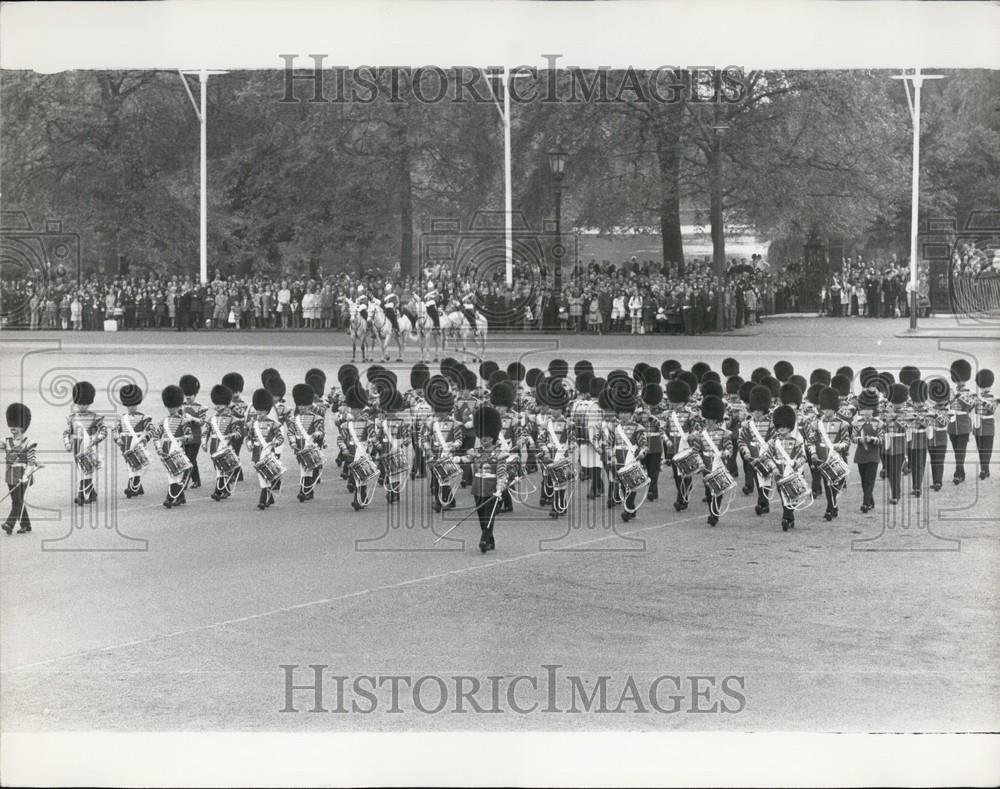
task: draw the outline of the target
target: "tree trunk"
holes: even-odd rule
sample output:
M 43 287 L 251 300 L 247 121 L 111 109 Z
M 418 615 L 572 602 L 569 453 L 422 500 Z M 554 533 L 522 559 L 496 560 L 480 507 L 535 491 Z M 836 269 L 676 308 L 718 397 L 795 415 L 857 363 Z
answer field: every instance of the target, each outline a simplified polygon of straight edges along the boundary
M 406 116 L 406 102 L 394 105 L 399 123 L 397 134 L 398 155 L 397 164 L 400 228 L 400 253 L 399 266 L 401 279 L 413 275 L 413 212 L 412 179 L 410 165 L 408 141 L 408 120 Z
M 662 253 L 664 263 L 672 262 L 678 264 L 682 276 L 684 272 L 684 258 L 680 214 L 679 181 L 681 145 L 680 136 L 680 125 L 677 118 L 660 124 L 657 129 L 657 154 L 659 169 L 659 178 L 660 200 L 659 207 Z M 679 103 L 675 108 L 668 107 L 667 111 L 680 111 Z
M 726 268 L 723 201 L 721 141 L 716 137 L 709 160 L 711 173 L 710 214 L 711 235 L 713 248 L 713 274 L 720 277 L 724 276 Z

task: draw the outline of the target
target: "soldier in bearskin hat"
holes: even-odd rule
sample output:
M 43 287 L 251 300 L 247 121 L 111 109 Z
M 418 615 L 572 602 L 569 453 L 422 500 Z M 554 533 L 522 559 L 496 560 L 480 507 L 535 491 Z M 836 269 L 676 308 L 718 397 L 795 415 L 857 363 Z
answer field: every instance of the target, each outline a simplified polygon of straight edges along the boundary
M 380 469 L 380 480 L 386 491 L 386 499 L 389 504 L 399 501 L 401 491 L 406 483 L 408 474 L 412 466 L 412 458 L 409 451 L 412 439 L 409 420 L 405 412 L 406 408 L 403 395 L 393 386 L 381 389 L 379 393 L 382 415 L 376 426 L 376 456 Z
M 242 399 L 245 382 L 243 376 L 237 372 L 230 372 L 222 377 L 221 383 L 232 391 L 232 397 L 229 407 L 235 419 L 244 426 L 244 431 L 234 437 L 230 445 L 239 459 L 245 437 L 245 427 L 249 417 L 250 405 Z M 244 479 L 242 464 L 236 472 L 234 483 Z
M 929 444 L 934 434 L 933 415 L 932 409 L 928 405 L 928 385 L 918 377 L 908 384 L 909 402 L 906 415 L 907 431 L 907 460 L 911 476 L 911 495 L 918 498 L 921 494 Z
M 143 400 L 143 392 L 136 384 L 126 384 L 119 389 L 118 399 L 126 409 L 126 413 L 119 416 L 112 432 L 113 439 L 120 448 L 129 471 L 129 475 L 124 492 L 126 498 L 143 495 L 142 476 L 148 464 L 148 457 L 145 450 L 145 445 L 149 438 L 148 430 L 151 425 L 151 419 L 137 409 Z
M 97 501 L 94 476 L 100 463 L 97 447 L 108 435 L 108 430 L 103 417 L 96 414 L 90 407 L 94 401 L 96 393 L 94 386 L 88 380 L 75 383 L 72 390 L 73 409 L 68 417 L 63 439 L 66 450 L 72 453 L 79 473 L 79 490 L 74 502 L 80 506 Z
M 644 377 L 646 382 L 642 388 L 641 396 L 642 406 L 636 417 L 646 434 L 647 444 L 647 452 L 642 462 L 649 480 L 649 487 L 646 500 L 654 503 L 658 498 L 658 479 L 661 472 L 664 448 L 668 440 L 662 414 L 663 389 L 660 382 L 650 380 L 660 376 L 659 370 L 651 367 L 646 370 Z M 652 376 L 650 371 L 656 372 L 656 376 Z
M 376 434 L 374 422 L 366 411 L 369 401 L 368 394 L 359 381 L 353 381 L 349 387 L 345 387 L 344 398 L 348 413 L 339 425 L 338 446 L 340 453 L 345 459 L 345 468 L 348 473 L 348 491 L 353 493 L 352 507 L 357 511 L 367 507 L 372 499 L 368 488 L 376 482 L 378 470 L 372 456 Z
M 19 402 L 14 402 L 7 407 L 5 417 L 10 436 L 4 438 L 5 466 L 5 480 L 11 502 L 10 511 L 2 526 L 3 530 L 9 535 L 18 527 L 18 533 L 27 533 L 31 531 L 31 522 L 26 503 L 27 488 L 33 483 L 33 477 L 39 466 L 36 453 L 36 443 L 29 440 L 25 434 L 31 423 L 31 411 L 27 406 Z
M 609 422 L 606 429 L 606 444 L 609 449 L 610 468 L 613 474 L 613 483 L 609 487 L 610 505 L 620 501 L 624 507 L 620 517 L 626 522 L 636 517 L 641 502 L 638 498 L 639 489 L 648 484 L 648 477 L 643 484 L 636 485 L 631 481 L 624 478 L 623 472 L 637 461 L 641 464 L 647 452 L 647 438 L 645 430 L 635 419 L 635 412 L 638 401 L 638 388 L 631 376 L 621 371 L 612 371 L 606 384 L 607 398 L 616 415 L 613 421 Z
M 668 381 L 666 388 L 667 406 L 663 414 L 663 423 L 667 438 L 664 448 L 664 459 L 671 464 L 677 495 L 673 506 L 677 512 L 687 509 L 690 492 L 693 485 L 692 478 L 681 474 L 674 462 L 675 456 L 689 449 L 688 434 L 696 427 L 692 412 L 688 405 L 691 395 L 691 390 L 687 382 L 675 378 Z
M 507 453 L 496 444 L 501 428 L 501 417 L 496 409 L 488 405 L 481 405 L 473 412 L 473 425 L 478 444 L 461 459 L 472 467 L 472 493 L 481 529 L 479 548 L 482 553 L 495 549 L 494 520 L 504 488 L 508 485 L 506 462 Z
M 820 476 L 826 500 L 825 520 L 830 521 L 839 516 L 838 497 L 846 484 L 846 478 L 832 482 L 818 470 L 835 452 L 846 465 L 846 456 L 850 443 L 850 425 L 838 413 L 840 398 L 837 390 L 827 386 L 820 390 L 818 398 L 819 413 L 804 434 L 807 459 L 814 474 Z
M 512 454 L 520 455 L 521 451 L 527 447 L 528 437 L 526 429 L 522 426 L 519 415 L 512 410 L 515 396 L 513 387 L 508 380 L 501 380 L 491 387 L 490 395 L 490 404 L 497 410 L 501 417 L 501 430 L 497 442 L 500 449 Z M 501 503 L 499 509 L 500 513 L 510 513 L 513 509 L 513 500 L 509 489 L 505 489 L 501 496 Z
M 194 440 L 192 421 L 183 411 L 184 394 L 180 387 L 175 385 L 168 385 L 161 393 L 162 401 L 168 412 L 162 423 L 157 423 L 150 427 L 150 435 L 162 463 L 167 471 L 168 479 L 168 490 L 163 505 L 166 509 L 186 504 L 185 490 L 190 479 L 191 463 L 186 447 Z
M 239 466 L 233 466 L 233 460 L 238 461 L 232 448 L 233 439 L 244 434 L 244 424 L 231 409 L 232 390 L 224 384 L 218 384 L 212 388 L 209 396 L 216 411 L 206 421 L 206 428 L 203 441 L 205 450 L 212 460 L 216 475 L 215 489 L 211 495 L 212 500 L 219 501 L 230 496 L 236 479 Z
M 803 438 L 796 429 L 796 412 L 790 405 L 782 405 L 775 409 L 772 415 L 773 431 L 769 443 L 776 465 L 776 476 L 778 480 L 783 479 L 792 474 L 798 475 L 804 479 L 807 466 L 807 461 Z M 782 503 L 782 530 L 786 532 L 795 526 L 795 513 L 794 502 L 789 501 L 779 485 L 779 493 Z
M 277 454 L 277 450 L 284 441 L 284 435 L 280 424 L 274 416 L 274 397 L 269 389 L 261 387 L 255 391 L 252 398 L 253 411 L 248 426 L 247 443 L 251 450 L 251 459 L 257 472 L 260 494 L 257 508 L 263 510 L 275 503 L 274 491 L 279 489 L 281 477 L 284 471 Z
M 424 398 L 424 387 L 430 376 L 428 366 L 422 362 L 418 362 L 411 367 L 410 380 L 410 388 L 404 395 L 404 402 L 409 411 L 409 419 L 411 439 L 411 445 L 413 449 L 413 463 L 410 474 L 411 480 L 426 477 L 426 464 L 423 445 L 420 438 L 425 423 L 432 416 L 432 410 Z
M 431 470 L 430 483 L 432 506 L 435 512 L 455 508 L 455 495 L 454 486 L 460 478 L 440 476 L 435 470 L 443 468 L 442 460 L 454 460 L 460 455 L 463 442 L 463 425 L 453 417 L 455 397 L 448 379 L 442 375 L 436 375 L 429 378 L 424 388 L 425 399 L 434 414 L 424 424 L 421 440 L 425 457 Z
M 865 513 L 875 507 L 874 490 L 880 458 L 880 452 L 884 439 L 884 430 L 882 420 L 878 417 L 879 403 L 879 396 L 873 389 L 865 388 L 858 397 L 858 412 L 852 425 L 852 442 L 856 445 L 854 461 L 857 466 L 862 487 L 862 501 L 861 512 Z
M 538 387 L 537 392 L 540 404 L 547 409 L 539 431 L 539 462 L 542 468 L 542 479 L 539 506 L 550 506 L 549 516 L 554 519 L 565 513 L 568 507 L 569 488 L 575 478 L 575 468 L 577 461 L 574 456 L 576 445 L 573 423 L 565 415 L 570 402 L 570 395 L 562 377 L 546 378 Z
M 967 385 L 972 376 L 970 363 L 964 359 L 958 359 L 953 362 L 950 368 L 950 374 L 956 388 L 951 404 L 951 408 L 953 419 L 948 428 L 948 433 L 953 452 L 955 467 L 953 482 L 956 486 L 965 481 L 965 460 L 969 438 L 972 433 L 972 413 L 975 409 L 976 401 L 975 394 L 969 391 Z
M 757 490 L 757 502 L 754 510 L 758 516 L 768 512 L 774 472 L 774 457 L 770 450 L 769 440 L 772 436 L 773 430 L 771 419 L 771 391 L 763 385 L 754 385 L 749 394 L 748 413 L 741 426 L 737 444 L 738 451 L 743 458 L 747 468 L 752 469 L 748 474 L 748 482 L 752 480 Z
M 996 399 L 990 390 L 994 384 L 994 373 L 988 369 L 980 369 L 976 374 L 975 380 L 977 389 L 973 414 L 973 431 L 980 462 L 980 480 L 990 477 L 990 471 L 989 467 L 994 444 Z
M 944 464 L 949 443 L 949 429 L 951 422 L 951 386 L 944 377 L 936 377 L 927 381 L 927 394 L 930 405 L 929 413 L 933 430 L 928 436 L 928 454 L 930 463 L 932 488 L 935 492 L 940 491 L 943 483 Z
M 906 464 L 907 438 L 908 423 L 904 410 L 909 397 L 909 386 L 894 382 L 889 389 L 883 417 L 883 461 L 890 486 L 890 504 L 897 504 L 901 495 L 901 476 L 907 471 Z
M 318 368 L 312 368 L 306 372 L 304 383 L 312 389 L 313 393 L 312 411 L 319 416 L 322 423 L 325 443 L 326 414 L 330 411 L 331 405 L 325 396 L 327 379 L 325 373 Z M 313 488 L 320 484 L 324 465 L 321 461 L 319 466 L 313 469 L 311 475 Z M 294 400 L 294 388 L 293 390 L 293 402 Z
M 317 464 L 315 449 L 324 449 L 326 444 L 324 415 L 315 409 L 315 388 L 307 383 L 293 385 L 292 395 L 294 410 L 288 417 L 285 424 L 288 441 L 295 456 L 299 471 L 299 487 L 297 498 L 300 503 L 312 500 L 318 475 L 322 470 L 322 463 Z M 320 388 L 321 392 L 325 386 Z
M 720 468 L 724 468 L 733 452 L 733 446 L 731 434 L 724 423 L 725 417 L 725 404 L 721 397 L 714 394 L 704 396 L 701 405 L 701 415 L 704 421 L 702 428 L 690 436 L 690 447 L 701 456 L 703 467 L 703 474 L 705 478 Z M 705 483 L 705 492 L 709 507 L 708 525 L 713 526 L 717 525 L 721 512 L 723 493 L 716 493 Z
M 198 462 L 198 454 L 201 447 L 202 437 L 202 425 L 207 416 L 207 408 L 197 402 L 196 397 L 200 390 L 200 380 L 193 375 L 186 374 L 180 377 L 179 385 L 184 395 L 184 402 L 182 406 L 182 412 L 190 422 L 192 434 L 192 442 L 185 445 L 185 451 L 192 465 L 188 486 L 192 489 L 199 488 L 201 483 Z

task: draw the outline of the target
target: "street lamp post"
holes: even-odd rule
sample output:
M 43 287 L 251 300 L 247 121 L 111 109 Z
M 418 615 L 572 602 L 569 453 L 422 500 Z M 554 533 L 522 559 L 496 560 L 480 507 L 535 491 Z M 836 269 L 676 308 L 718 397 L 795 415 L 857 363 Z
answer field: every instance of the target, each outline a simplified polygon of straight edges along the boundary
M 558 328 L 558 306 L 561 295 L 562 283 L 562 266 L 565 249 L 562 243 L 561 222 L 562 186 L 567 156 L 566 152 L 559 150 L 548 153 L 548 161 L 551 174 L 553 178 L 555 194 L 555 221 L 556 239 L 551 251 L 551 264 L 553 268 L 552 290 L 546 310 L 546 327 L 554 330 Z

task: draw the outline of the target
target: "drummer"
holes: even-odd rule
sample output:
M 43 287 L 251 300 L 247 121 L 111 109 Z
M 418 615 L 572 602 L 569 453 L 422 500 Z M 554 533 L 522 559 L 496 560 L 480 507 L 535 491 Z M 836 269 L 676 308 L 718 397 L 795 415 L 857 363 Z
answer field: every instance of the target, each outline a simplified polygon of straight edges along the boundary
M 757 502 L 754 512 L 759 516 L 769 512 L 769 504 L 772 488 L 773 465 L 770 461 L 771 457 L 768 442 L 773 429 L 771 419 L 771 406 L 772 398 L 770 389 L 762 385 L 756 385 L 750 390 L 748 407 L 749 413 L 741 427 L 738 440 L 738 450 L 746 463 L 753 469 L 752 476 L 757 492 Z
M 725 473 L 728 462 L 733 453 L 733 444 L 731 434 L 724 423 L 725 417 L 725 402 L 717 395 L 708 395 L 703 398 L 700 409 L 704 424 L 701 429 L 690 437 L 691 448 L 701 456 L 706 491 L 709 501 L 709 514 L 707 522 L 709 526 L 716 526 L 719 521 L 724 490 L 715 488 L 708 482 L 712 475 L 721 471 Z
M 463 425 L 451 415 L 456 401 L 447 378 L 442 375 L 435 375 L 429 378 L 424 388 L 424 394 L 427 403 L 433 411 L 433 416 L 425 421 L 421 438 L 424 452 L 429 468 L 433 469 L 434 464 L 450 458 L 463 447 Z M 433 511 L 437 512 L 455 508 L 454 491 L 453 485 L 441 485 L 436 474 L 430 473 L 430 488 Z
M 490 403 L 501 416 L 501 429 L 497 442 L 498 448 L 513 455 L 519 456 L 521 449 L 525 444 L 527 431 L 522 429 L 520 422 L 520 415 L 512 410 L 515 396 L 513 387 L 508 380 L 500 380 L 492 386 L 490 392 Z M 498 508 L 498 512 L 503 513 L 513 512 L 513 501 L 509 487 L 505 487 L 501 493 L 501 501 Z
M 237 372 L 230 372 L 222 377 L 221 383 L 232 391 L 232 397 L 229 407 L 235 419 L 245 427 L 250 409 L 250 405 L 241 399 L 245 383 L 243 376 Z M 245 430 L 234 438 L 231 445 L 238 459 L 240 454 L 245 437 Z M 237 470 L 233 483 L 244 480 L 242 465 Z
M 262 463 L 272 462 L 268 458 L 277 459 L 276 449 L 284 440 L 280 424 L 271 415 L 274 404 L 274 397 L 267 388 L 259 388 L 254 393 L 252 399 L 253 410 L 248 428 L 247 443 L 251 450 L 251 459 L 256 469 L 260 490 L 258 509 L 264 510 L 275 503 L 273 491 L 278 489 L 280 475 L 261 474 Z
M 338 439 L 338 448 L 345 457 L 349 475 L 348 482 L 348 491 L 353 493 L 352 507 L 357 511 L 368 507 L 372 498 L 368 495 L 368 477 L 362 478 L 358 476 L 356 463 L 370 458 L 375 435 L 374 423 L 365 412 L 369 399 L 366 391 L 358 380 L 345 379 L 343 383 L 345 391 L 345 401 L 349 414 L 341 421 Z
M 837 390 L 828 386 L 819 391 L 819 415 L 810 425 L 805 436 L 806 453 L 809 464 L 821 476 L 822 486 L 826 500 L 825 520 L 830 521 L 839 516 L 838 497 L 846 485 L 846 475 L 832 483 L 828 477 L 818 471 L 835 453 L 843 464 L 842 468 L 846 470 L 846 455 L 850 442 L 850 424 L 839 415 L 840 397 Z
M 119 391 L 119 400 L 127 409 L 126 413 L 119 416 L 113 432 L 113 439 L 120 448 L 129 470 L 129 475 L 124 492 L 126 498 L 143 495 L 142 476 L 148 464 L 144 448 L 145 443 L 149 440 L 148 431 L 151 424 L 151 418 L 140 412 L 138 408 L 143 399 L 142 389 L 134 384 L 126 384 Z
M 242 435 L 244 426 L 231 407 L 233 392 L 229 387 L 223 384 L 213 386 L 209 396 L 215 410 L 213 414 L 205 419 L 203 431 L 203 447 L 211 459 L 216 473 L 215 488 L 211 496 L 215 502 L 230 497 L 239 467 L 238 459 L 232 446 L 235 438 Z
M 674 504 L 675 511 L 687 510 L 690 492 L 693 484 L 691 477 L 680 473 L 674 460 L 678 454 L 687 448 L 688 434 L 691 428 L 692 413 L 687 404 L 692 393 L 688 382 L 675 378 L 668 380 L 666 388 L 667 407 L 663 413 L 662 421 L 668 439 L 664 445 L 664 458 L 671 466 L 677 494 Z
M 775 409 L 772 418 L 774 433 L 768 442 L 777 464 L 776 481 L 780 483 L 793 475 L 798 478 L 802 492 L 808 492 L 810 486 L 806 479 L 807 461 L 803 438 L 796 428 L 796 412 L 791 406 L 783 405 Z M 795 514 L 794 503 L 779 483 L 779 494 L 782 502 L 782 531 L 786 532 L 795 526 Z
M 635 411 L 638 404 L 637 388 L 630 376 L 613 381 L 614 371 L 609 376 L 606 389 L 609 393 L 608 398 L 617 415 L 609 434 L 609 438 L 615 473 L 615 486 L 619 491 L 623 506 L 621 517 L 623 521 L 628 522 L 636 517 L 641 502 L 637 503 L 637 487 L 622 478 L 622 470 L 636 462 L 642 463 L 647 452 L 647 437 L 645 429 L 635 419 Z M 630 388 L 626 383 L 633 383 Z M 646 476 L 642 468 L 642 476 Z
M 315 449 L 323 447 L 325 442 L 325 417 L 315 407 L 315 388 L 308 383 L 300 383 L 293 386 L 292 395 L 294 408 L 286 420 L 286 429 L 289 442 L 295 456 L 299 470 L 299 486 L 297 498 L 300 503 L 313 499 L 315 485 L 323 464 L 317 460 Z M 318 460 L 323 459 L 320 454 Z
M 566 513 L 568 506 L 568 488 L 575 471 L 575 460 L 571 457 L 575 448 L 575 439 L 573 425 L 567 417 L 565 411 L 570 402 L 570 395 L 563 378 L 550 377 L 545 379 L 538 385 L 537 392 L 540 403 L 548 410 L 539 432 L 539 460 L 542 470 L 540 506 L 550 505 L 549 517 L 555 519 Z M 556 463 L 560 470 L 554 474 L 553 467 Z
M 63 435 L 64 447 L 72 453 L 78 469 L 80 479 L 78 493 L 74 501 L 79 506 L 97 501 L 94 477 L 98 464 L 96 450 L 96 446 L 107 437 L 108 431 L 103 418 L 90 409 L 96 394 L 94 386 L 89 381 L 78 381 L 72 388 L 73 410 L 67 418 L 67 423 Z
M 151 439 L 168 473 L 168 491 L 162 506 L 169 509 L 186 503 L 185 491 L 190 477 L 191 465 L 185 447 L 195 440 L 191 421 L 183 412 L 184 394 L 180 387 L 175 385 L 167 385 L 161 394 L 163 404 L 169 411 L 163 422 L 152 426 L 150 430 Z
M 412 456 L 408 453 L 411 442 L 410 424 L 405 414 L 406 407 L 402 393 L 393 385 L 380 389 L 380 399 L 382 404 L 383 416 L 378 425 L 377 438 L 377 449 L 383 486 L 387 489 L 386 500 L 389 504 L 400 501 L 400 492 L 404 486 L 412 464 Z

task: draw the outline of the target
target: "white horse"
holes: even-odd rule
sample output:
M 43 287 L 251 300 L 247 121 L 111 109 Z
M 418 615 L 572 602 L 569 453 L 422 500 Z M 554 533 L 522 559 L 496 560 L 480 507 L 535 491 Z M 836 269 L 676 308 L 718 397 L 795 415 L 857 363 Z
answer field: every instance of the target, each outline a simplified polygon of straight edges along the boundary
M 356 360 L 357 348 L 360 344 L 362 355 L 362 362 L 368 361 L 367 354 L 367 341 L 369 333 L 368 322 L 362 316 L 358 307 L 350 298 L 345 297 L 345 301 L 349 310 L 349 323 L 348 332 L 352 341 L 352 362 Z
M 425 303 L 421 300 L 415 300 L 416 323 L 414 329 L 418 336 L 420 348 L 420 361 L 425 362 L 431 361 L 428 357 L 428 345 L 433 341 L 434 353 L 433 361 L 438 361 L 442 347 L 442 331 L 435 327 L 434 321 L 428 312 Z M 443 320 L 439 311 L 439 321 Z
M 461 353 L 468 353 L 468 342 L 473 342 L 473 358 L 477 361 L 483 360 L 485 356 L 486 339 L 488 331 L 488 321 L 481 311 L 475 309 L 475 329 L 471 326 L 464 312 L 459 304 L 453 301 L 448 306 L 441 318 L 441 326 L 446 335 L 455 337 L 457 351 L 461 340 Z
M 398 330 L 394 329 L 391 322 L 379 304 L 373 303 L 369 308 L 369 317 L 368 326 L 373 342 L 378 344 L 382 351 L 383 361 L 389 362 L 388 343 L 390 338 L 394 338 L 397 344 L 398 350 L 397 362 L 403 362 L 406 338 L 415 332 L 409 318 L 397 309 L 397 320 Z

